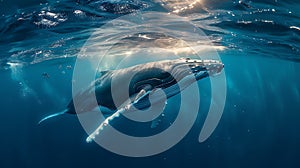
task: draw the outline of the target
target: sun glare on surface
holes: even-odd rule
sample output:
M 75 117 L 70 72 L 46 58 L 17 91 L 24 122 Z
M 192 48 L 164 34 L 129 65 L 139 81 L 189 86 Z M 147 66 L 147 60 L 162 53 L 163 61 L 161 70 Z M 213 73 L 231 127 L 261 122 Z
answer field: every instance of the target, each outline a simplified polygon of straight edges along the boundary
M 170 13 L 180 13 L 185 11 L 190 10 L 196 7 L 197 6 L 202 4 L 202 0 L 157 0 L 160 2 L 165 6 L 172 12 Z

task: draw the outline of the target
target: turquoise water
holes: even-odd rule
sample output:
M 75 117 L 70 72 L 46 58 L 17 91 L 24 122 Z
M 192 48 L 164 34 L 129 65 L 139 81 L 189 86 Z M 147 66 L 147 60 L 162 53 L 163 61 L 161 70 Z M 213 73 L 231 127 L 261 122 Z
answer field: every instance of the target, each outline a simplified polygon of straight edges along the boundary
M 202 1 L 190 8 L 178 10 L 193 3 L 193 0 L 183 4 L 173 1 L 141 1 L 137 0 L 123 1 L 119 0 L 77 1 L 66 0 L 62 1 L 27 1 L 17 2 L 0 1 L 0 31 L 0 75 L 1 83 L 0 92 L 1 148 L 0 167 L 102 167 L 106 166 L 113 167 L 127 166 L 134 167 L 184 167 L 299 167 L 300 117 L 300 79 L 298 73 L 300 69 L 299 59 L 300 55 L 300 3 L 295 0 L 225 1 Z M 36 124 L 42 117 L 64 109 L 72 97 L 72 76 L 76 59 L 95 30 L 109 22 L 122 16 L 135 15 L 138 11 L 168 13 L 184 18 L 207 35 L 225 66 L 227 89 L 226 104 L 219 124 L 211 136 L 203 143 L 198 143 L 198 136 L 206 116 L 210 101 L 209 90 L 209 78 L 198 82 L 201 95 L 200 110 L 196 121 L 189 133 L 173 148 L 154 156 L 139 158 L 133 158 L 117 155 L 106 150 L 94 143 L 86 143 L 87 134 L 75 115 L 67 115 L 56 118 L 40 126 Z M 148 41 L 141 38 L 129 37 L 120 43 L 127 51 L 149 45 Z M 127 128 L 150 134 L 162 131 L 163 126 L 153 130 L 145 127 L 135 128 L 120 124 L 115 126 L 125 132 Z M 129 27 L 112 27 L 96 37 L 107 37 L 116 32 L 128 31 Z M 168 103 L 170 112 L 166 113 L 171 120 L 176 117 L 176 113 L 172 113 L 172 103 Z M 162 18 L 161 23 L 172 25 L 175 21 Z M 154 34 L 152 38 L 165 40 L 165 36 Z M 176 41 L 169 43 L 160 43 L 168 47 L 174 45 Z M 108 67 L 114 67 L 116 61 L 112 60 Z M 200 39 L 200 44 L 208 45 L 205 40 Z M 173 29 L 167 27 L 168 32 L 172 33 Z M 103 41 L 104 46 L 111 43 Z

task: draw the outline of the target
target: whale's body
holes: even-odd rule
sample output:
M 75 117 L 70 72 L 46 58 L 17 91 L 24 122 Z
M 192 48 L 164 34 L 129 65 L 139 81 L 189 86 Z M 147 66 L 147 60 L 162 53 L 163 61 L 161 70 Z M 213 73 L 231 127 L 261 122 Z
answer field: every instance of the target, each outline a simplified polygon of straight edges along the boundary
M 180 59 L 159 61 L 141 64 L 127 68 L 117 70 L 105 71 L 100 73 L 100 77 L 96 78 L 84 91 L 77 94 L 70 102 L 65 110 L 63 111 L 46 117 L 39 122 L 40 123 L 50 118 L 67 113 L 72 114 L 82 113 L 91 111 L 96 108 L 94 104 L 88 101 L 92 94 L 96 95 L 97 102 L 97 106 L 105 108 L 112 112 L 110 117 L 105 120 L 94 133 L 94 134 L 99 133 L 99 131 L 104 125 L 108 124 L 108 121 L 133 108 L 143 109 L 149 107 L 149 106 L 169 98 L 179 93 L 193 83 L 203 78 L 220 73 L 224 66 L 220 61 L 214 60 L 198 60 L 186 58 L 184 59 Z M 165 93 L 165 97 L 157 95 L 150 105 L 149 96 L 154 93 L 159 89 Z M 80 105 L 76 104 L 76 110 L 74 107 L 74 99 L 78 102 L 82 102 Z M 93 139 L 93 133 L 88 139 L 88 141 Z M 122 86 L 126 84 L 126 89 L 118 86 Z M 115 99 L 117 96 L 117 102 Z
M 192 60 L 188 58 L 186 59 L 166 60 L 137 65 L 127 68 L 116 70 L 102 72 L 100 77 L 95 80 L 85 91 L 76 95 L 77 100 L 85 101 L 91 92 L 95 92 L 97 100 L 99 106 L 105 107 L 113 111 L 118 109 L 121 104 L 114 104 L 116 103 L 113 99 L 112 95 L 113 95 L 112 91 L 116 94 L 118 94 L 118 101 L 124 103 L 128 98 L 127 94 L 131 97 L 138 94 L 142 91 L 148 91 L 160 88 L 166 93 L 167 99 L 179 93 L 183 88 L 178 87 L 177 83 L 188 76 L 194 77 L 187 85 L 186 87 L 196 81 L 201 79 L 218 73 L 222 70 L 224 65 L 220 61 L 212 60 Z M 85 106 L 80 109 L 81 112 L 87 112 L 92 110 L 96 107 L 89 106 L 89 103 L 85 103 Z M 112 80 L 114 81 L 114 85 L 121 85 L 130 80 L 128 87 L 127 85 L 128 90 L 125 90 L 121 87 L 112 87 Z M 76 114 L 73 103 L 73 101 L 71 101 L 68 106 L 69 110 L 65 113 Z

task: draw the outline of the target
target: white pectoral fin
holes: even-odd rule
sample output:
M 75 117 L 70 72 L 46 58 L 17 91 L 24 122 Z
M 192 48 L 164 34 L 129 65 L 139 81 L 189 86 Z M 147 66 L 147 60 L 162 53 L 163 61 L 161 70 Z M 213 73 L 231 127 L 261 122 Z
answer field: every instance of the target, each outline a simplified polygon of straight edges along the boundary
M 152 92 L 151 89 L 152 88 L 151 85 L 145 85 L 145 86 L 138 94 L 137 93 L 133 102 L 129 100 L 124 103 L 120 108 L 117 108 L 120 110 L 118 110 L 110 116 L 105 119 L 92 134 L 90 134 L 86 140 L 88 143 L 94 140 L 99 133 L 109 124 L 109 122 L 120 116 L 120 114 L 124 114 L 123 113 L 132 111 L 132 107 L 137 103 L 148 95 Z
M 95 139 L 97 135 L 99 135 L 102 130 L 109 124 L 109 122 L 120 116 L 122 113 L 130 111 L 132 106 L 136 103 L 141 99 L 145 97 L 150 91 L 147 92 L 146 90 L 142 89 L 137 95 L 135 98 L 135 100 L 133 102 L 129 101 L 131 103 L 128 103 L 128 101 L 123 104 L 119 110 L 118 110 L 110 116 L 105 119 L 97 128 L 92 134 L 90 134 L 86 140 L 87 143 L 91 142 Z
M 150 94 L 152 87 L 149 83 L 148 85 L 146 85 L 142 88 L 144 89 L 141 89 L 137 95 L 136 95 L 133 103 L 136 103 L 140 100 L 146 96 Z
M 146 95 L 147 91 L 143 89 L 136 95 L 136 96 L 134 100 L 134 102 L 137 102 Z
M 86 142 L 90 143 L 91 142 L 95 139 L 98 134 L 99 136 L 99 134 L 109 123 L 111 121 L 116 118 L 120 116 L 120 114 L 121 114 L 127 110 L 125 108 L 121 108 L 123 109 L 118 110 L 112 115 L 106 118 L 98 127 L 94 132 L 87 137 Z

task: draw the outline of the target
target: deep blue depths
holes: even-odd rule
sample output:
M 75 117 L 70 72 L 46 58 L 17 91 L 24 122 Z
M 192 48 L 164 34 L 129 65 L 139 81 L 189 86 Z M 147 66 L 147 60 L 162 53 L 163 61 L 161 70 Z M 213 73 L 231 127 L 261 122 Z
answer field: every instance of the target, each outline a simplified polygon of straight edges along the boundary
M 220 123 L 211 137 L 203 143 L 198 143 L 198 134 L 205 117 L 206 99 L 202 99 L 203 111 L 199 111 L 198 119 L 191 131 L 181 142 L 171 149 L 159 155 L 143 158 L 130 158 L 117 155 L 103 149 L 94 143 L 89 144 L 85 142 L 86 134 L 75 116 L 64 116 L 40 126 L 35 125 L 41 117 L 64 108 L 71 98 L 72 68 L 68 68 L 74 64 L 74 58 L 89 35 L 89 30 L 117 17 L 140 10 L 167 12 L 160 4 L 149 1 L 131 1 L 127 2 L 109 1 L 70 1 L 52 2 L 42 1 L 38 3 L 34 1 L 19 2 L 5 1 L 0 2 L 1 15 L 0 36 L 0 62 L 1 66 L 0 77 L 1 81 L 0 116 L 1 149 L 0 160 L 0 167 L 156 167 L 299 167 L 300 143 L 300 79 L 298 73 L 300 69 L 299 59 L 300 39 L 300 5 L 297 0 L 277 1 L 270 0 L 260 1 L 244 1 L 240 3 L 236 1 L 217 1 L 207 2 L 206 10 L 199 9 L 181 13 L 181 15 L 188 17 L 207 34 L 214 44 L 220 46 L 224 46 L 228 49 L 218 52 L 225 66 L 227 82 L 227 96 L 225 110 Z M 58 14 L 58 19 L 43 15 L 43 11 L 49 11 Z M 209 84 L 207 79 L 199 82 L 200 86 L 204 91 Z M 86 12 L 84 16 L 75 14 L 73 10 L 80 10 Z M 49 73 L 50 78 L 44 78 L 40 75 L 45 72 Z M 11 63 L 23 64 L 15 69 Z M 40 22 L 44 17 L 53 22 Z

